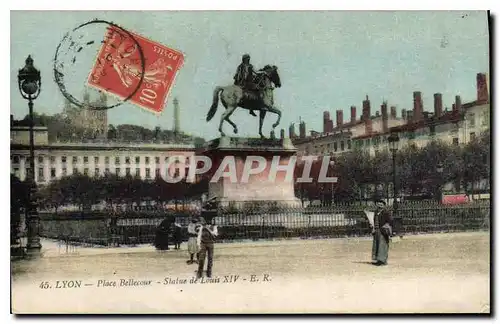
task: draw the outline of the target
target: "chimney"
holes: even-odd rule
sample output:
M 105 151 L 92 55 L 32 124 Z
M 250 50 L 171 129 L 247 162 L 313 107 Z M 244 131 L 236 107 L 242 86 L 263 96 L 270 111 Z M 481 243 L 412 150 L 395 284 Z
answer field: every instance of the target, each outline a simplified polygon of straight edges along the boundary
M 343 124 L 343 111 L 341 110 L 337 110 L 336 112 L 336 116 L 337 128 L 340 128 Z
M 351 117 L 350 122 L 353 123 L 356 121 L 356 107 L 354 106 L 352 106 L 350 107 L 351 111 Z
M 478 73 L 476 78 L 477 80 L 477 99 L 478 103 L 485 103 L 489 102 L 489 94 L 487 81 L 486 74 L 482 73 Z
M 396 119 L 397 117 L 397 113 L 396 108 L 395 106 L 391 106 L 390 109 L 390 115 L 391 119 Z
M 442 94 L 440 93 L 435 93 L 434 96 L 434 115 L 436 118 L 440 118 L 442 115 L 443 108 L 442 105 Z
M 328 120 L 327 127 L 328 125 L 327 129 L 328 134 L 329 133 L 333 132 L 333 120 L 329 119 L 331 120 Z
M 461 100 L 460 96 L 456 95 L 458 96 L 455 96 L 455 108 L 458 113 L 460 113 L 462 110 Z
M 323 133 L 327 133 L 332 131 L 331 130 L 329 127 L 330 123 L 330 113 L 328 111 L 324 111 L 323 116 Z
M 407 113 L 406 109 L 402 109 L 401 114 L 402 112 L 402 119 L 406 121 L 407 119 Z
M 382 105 L 381 105 L 382 123 L 382 130 L 384 133 L 388 131 L 388 118 L 387 103 L 385 102 L 384 101 Z
M 414 114 L 413 110 L 409 110 L 408 112 L 407 110 L 407 119 L 409 123 L 413 122 L 414 120 Z
M 292 123 L 289 127 L 289 138 L 291 139 L 295 138 L 295 130 L 294 123 Z
M 368 95 L 366 95 L 366 99 L 363 102 L 362 120 L 366 122 L 366 121 L 370 119 L 371 113 L 370 101 L 369 100 Z
M 301 123 L 300 121 L 299 128 L 299 134 L 300 138 L 305 138 L 306 136 L 306 125 L 304 121 L 302 121 Z
M 417 91 L 413 92 L 413 98 L 414 104 L 413 113 L 413 117 L 412 119 L 416 122 L 417 122 L 423 119 L 423 106 L 422 102 L 421 93 L 420 91 Z

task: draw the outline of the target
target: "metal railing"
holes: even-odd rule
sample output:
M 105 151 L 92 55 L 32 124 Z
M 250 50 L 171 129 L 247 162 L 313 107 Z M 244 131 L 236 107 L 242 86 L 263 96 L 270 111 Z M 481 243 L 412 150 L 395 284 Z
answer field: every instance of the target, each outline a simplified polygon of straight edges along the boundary
M 373 208 L 363 203 L 303 208 L 284 204 L 243 202 L 239 204 L 233 204 L 213 212 L 213 222 L 218 226 L 219 232 L 218 241 L 223 242 L 243 240 L 304 238 L 320 238 L 370 236 L 370 227 L 364 211 Z M 158 226 L 165 218 L 170 217 L 171 221 L 175 220 L 182 225 L 182 240 L 187 240 L 187 225 L 195 214 L 177 213 L 152 213 L 146 211 L 142 213 L 124 214 L 111 218 L 104 213 L 83 215 L 77 218 L 71 215 L 67 218 L 62 215 L 41 215 L 41 236 L 61 240 L 68 244 L 112 246 L 123 245 L 150 244 L 154 242 Z M 400 225 L 395 227 L 397 235 L 426 233 L 469 231 L 489 230 L 490 214 L 491 216 L 489 201 L 457 205 L 444 205 L 433 202 L 422 202 L 400 203 L 392 215 Z

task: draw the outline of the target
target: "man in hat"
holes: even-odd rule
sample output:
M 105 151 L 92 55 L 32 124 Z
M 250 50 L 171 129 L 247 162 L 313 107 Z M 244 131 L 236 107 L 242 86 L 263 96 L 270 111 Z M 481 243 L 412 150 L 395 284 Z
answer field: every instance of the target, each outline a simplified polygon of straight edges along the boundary
M 197 240 L 200 247 L 199 258 L 199 262 L 197 274 L 198 279 L 202 277 L 202 275 L 204 266 L 205 258 L 208 257 L 207 268 L 207 277 L 211 279 L 212 273 L 214 246 L 215 239 L 218 234 L 217 226 L 212 224 L 213 218 L 208 218 L 208 225 L 204 218 L 201 218 L 201 222 L 202 226 L 199 228 Z
M 188 251 L 190 255 L 190 259 L 186 262 L 189 264 L 193 264 L 194 262 L 198 263 L 199 258 L 197 238 L 199 225 L 197 217 L 193 217 L 190 224 L 188 226 Z M 196 261 L 194 261 L 194 256 L 196 253 Z
M 376 203 L 376 210 L 374 218 L 374 224 L 372 230 L 373 239 L 372 250 L 372 263 L 378 266 L 387 265 L 389 246 L 390 238 L 392 234 L 392 225 L 393 221 L 392 212 L 386 207 L 386 203 L 379 199 Z
M 253 66 L 250 62 L 250 55 L 245 53 L 242 57 L 242 62 L 237 68 L 237 70 L 234 76 L 234 84 L 240 87 L 245 90 L 253 90 L 253 81 L 254 71 Z M 256 116 L 255 112 L 250 108 L 250 115 Z

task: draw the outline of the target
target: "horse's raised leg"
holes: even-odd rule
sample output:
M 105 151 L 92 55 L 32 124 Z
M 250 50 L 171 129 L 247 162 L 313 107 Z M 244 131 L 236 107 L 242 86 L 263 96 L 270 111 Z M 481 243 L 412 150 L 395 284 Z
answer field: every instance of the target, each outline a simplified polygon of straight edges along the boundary
M 263 122 L 266 115 L 266 111 L 264 110 L 260 110 L 259 121 L 259 136 L 260 134 L 261 138 L 265 138 L 265 137 L 262 133 Z
M 268 111 L 274 113 L 278 115 L 278 119 L 277 120 L 272 126 L 273 130 L 275 128 L 279 125 L 281 118 L 281 112 L 278 108 L 272 107 L 268 107 Z

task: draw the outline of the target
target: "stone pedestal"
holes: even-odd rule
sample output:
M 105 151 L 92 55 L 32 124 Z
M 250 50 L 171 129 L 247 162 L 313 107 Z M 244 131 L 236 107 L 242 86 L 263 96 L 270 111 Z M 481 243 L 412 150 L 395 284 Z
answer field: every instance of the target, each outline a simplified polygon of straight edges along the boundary
M 209 185 L 209 199 L 215 198 L 222 205 L 228 205 L 232 203 L 236 205 L 254 202 L 271 203 L 282 205 L 299 205 L 300 201 L 294 195 L 293 166 L 288 179 L 285 171 L 278 171 L 274 180 L 270 180 L 269 175 L 273 158 L 279 157 L 279 165 L 288 165 L 291 158 L 295 158 L 297 149 L 293 145 L 289 139 L 232 138 L 222 137 L 207 143 L 203 156 L 208 156 L 212 162 L 212 167 L 208 175 L 212 179 L 225 159 L 229 161 L 234 158 L 236 181 L 232 181 L 228 175 L 215 182 L 211 181 Z M 242 179 L 246 162 L 253 168 L 258 168 L 258 162 L 248 163 L 249 156 L 256 156 L 265 159 L 265 169 L 257 174 L 251 174 L 246 182 Z M 226 166 L 223 171 L 229 171 L 230 167 Z

